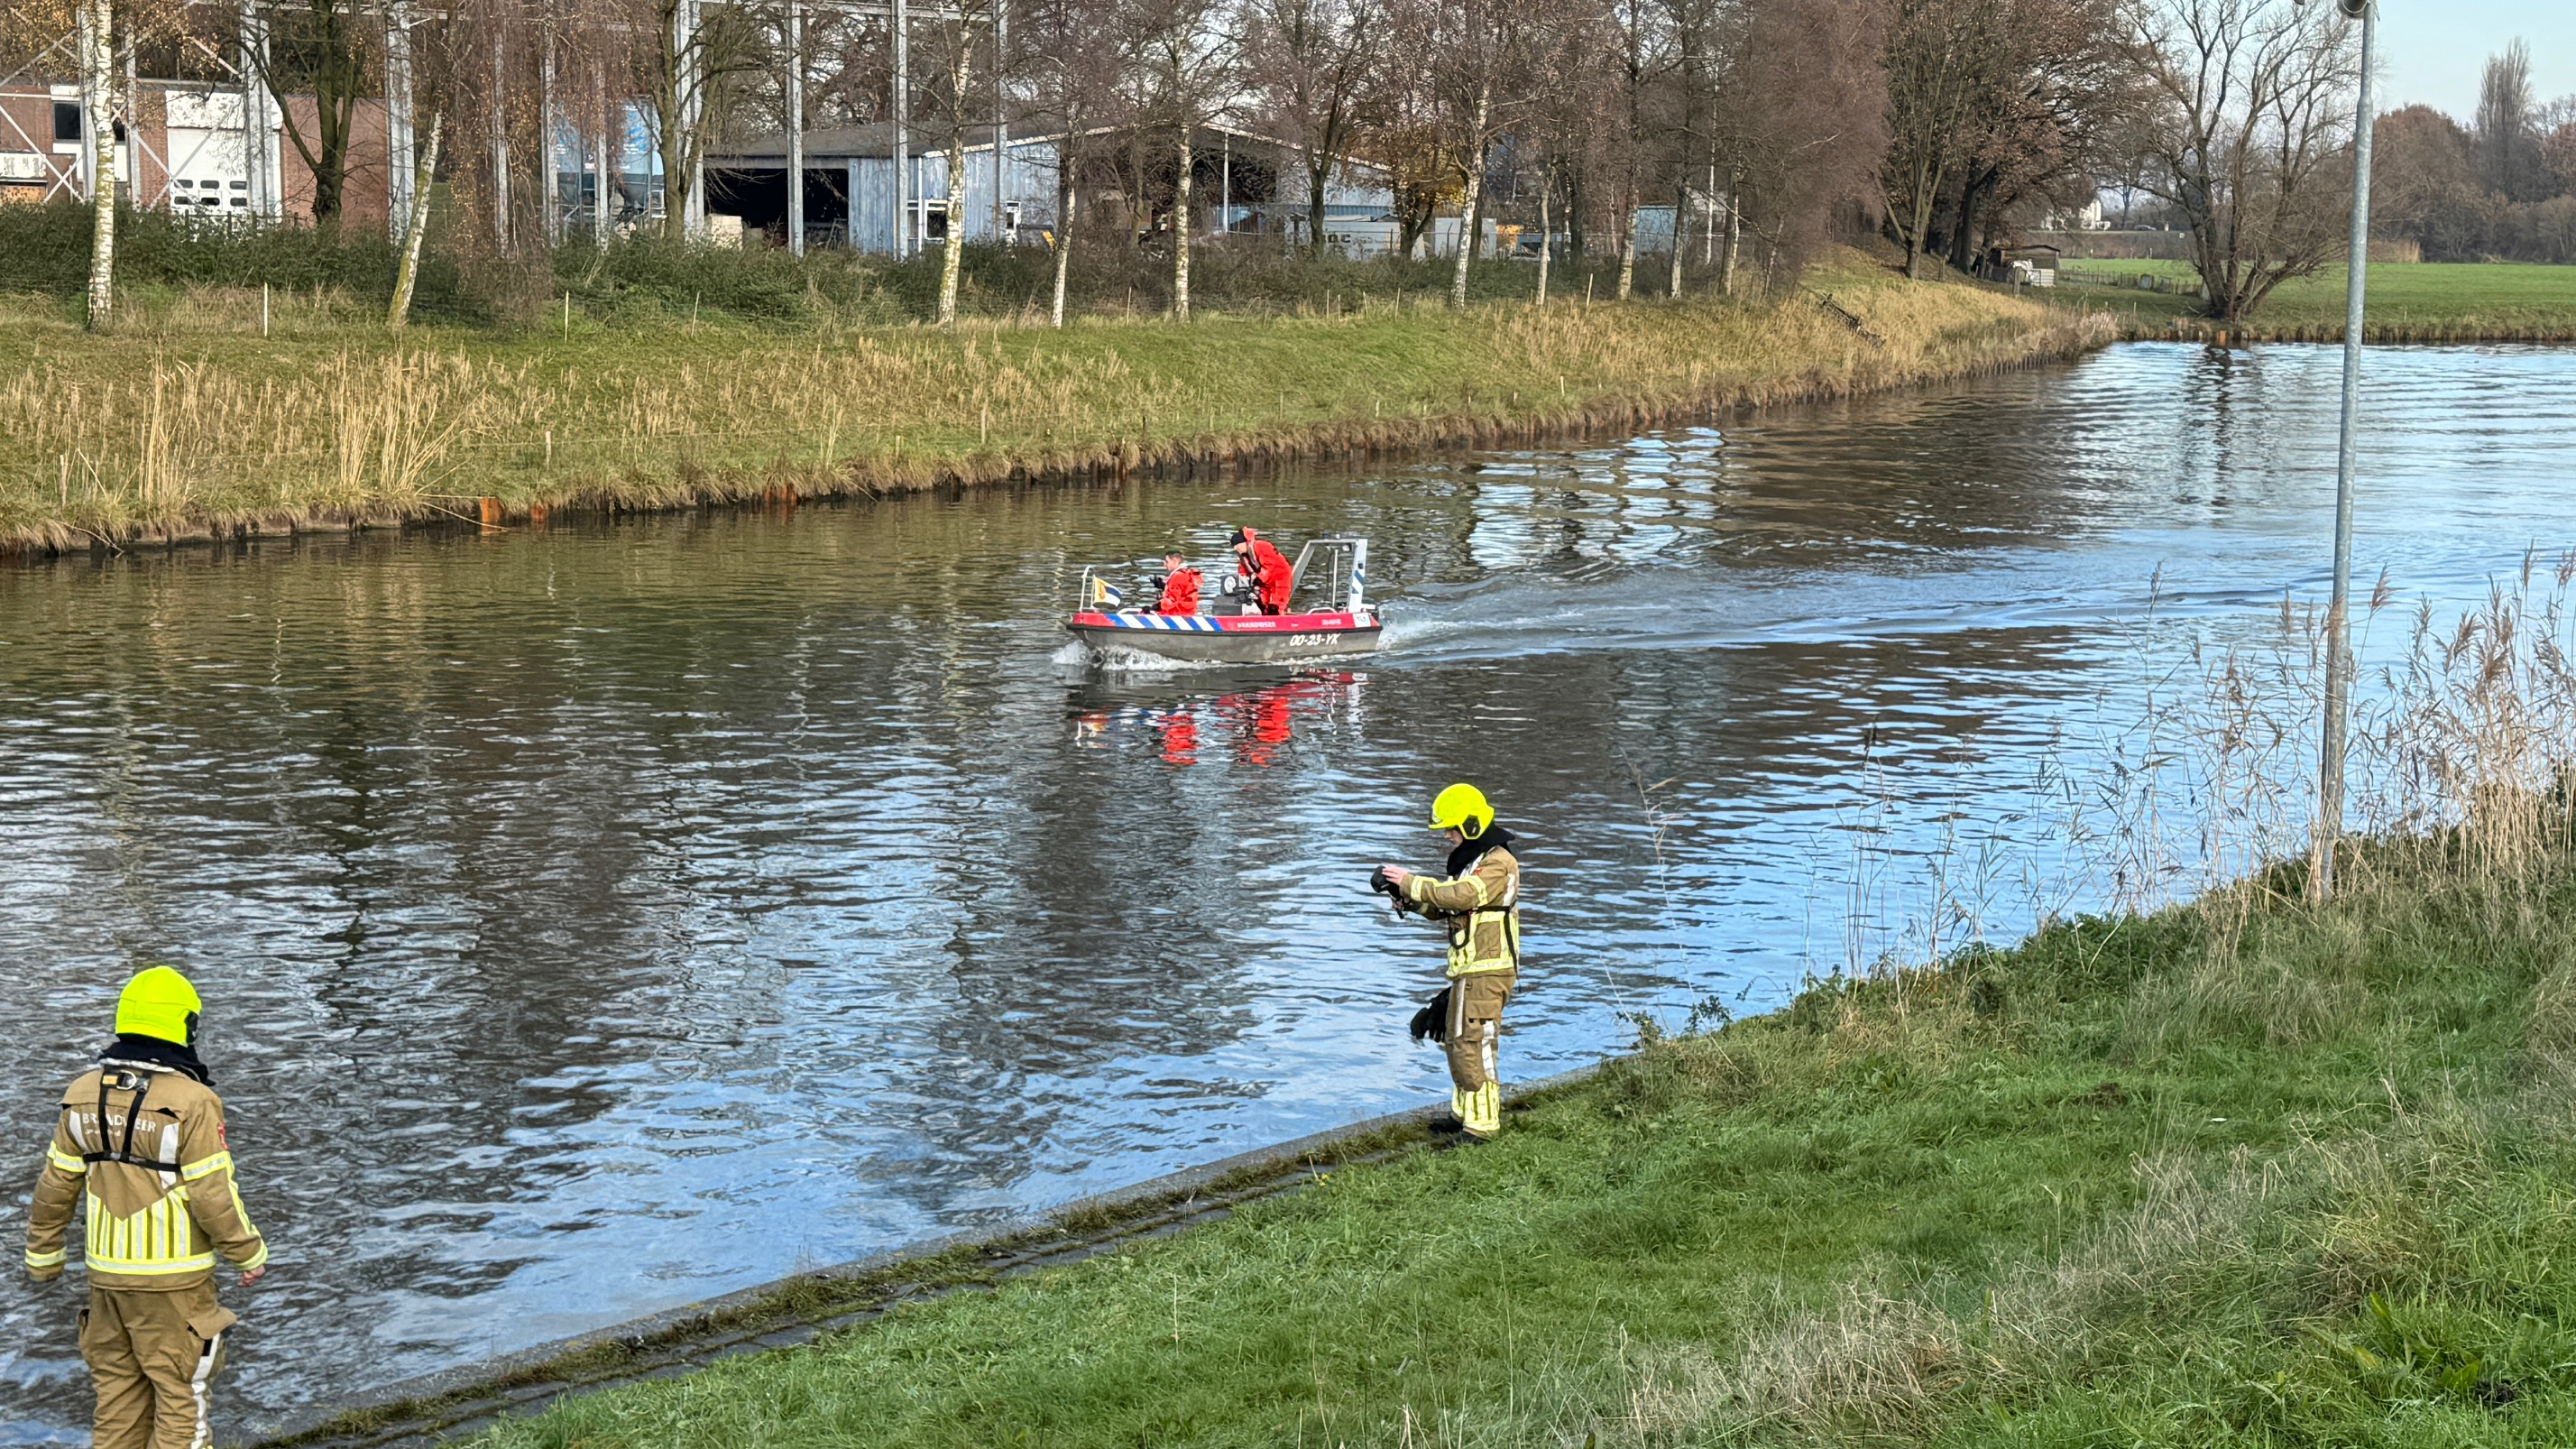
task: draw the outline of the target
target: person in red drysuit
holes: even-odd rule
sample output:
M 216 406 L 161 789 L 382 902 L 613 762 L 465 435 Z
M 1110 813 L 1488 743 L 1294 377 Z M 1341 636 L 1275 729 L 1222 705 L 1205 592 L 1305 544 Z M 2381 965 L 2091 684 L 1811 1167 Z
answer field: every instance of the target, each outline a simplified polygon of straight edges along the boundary
M 1253 580 L 1255 601 L 1262 613 L 1275 615 L 1286 612 L 1293 575 L 1293 567 L 1275 547 L 1248 528 L 1238 528 L 1234 536 L 1234 551 L 1238 560 L 1238 573 Z
M 1197 612 L 1203 577 L 1199 571 L 1188 566 L 1179 554 L 1170 554 L 1163 559 L 1166 571 L 1162 592 L 1153 612 L 1164 614 L 1191 615 Z

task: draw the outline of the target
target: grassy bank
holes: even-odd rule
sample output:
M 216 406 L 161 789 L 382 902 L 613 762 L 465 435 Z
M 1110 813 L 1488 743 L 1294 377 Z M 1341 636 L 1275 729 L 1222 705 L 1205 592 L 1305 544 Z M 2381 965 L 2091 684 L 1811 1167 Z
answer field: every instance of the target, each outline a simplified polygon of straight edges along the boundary
M 2576 341 L 2576 267 L 2512 263 L 2376 263 L 2369 270 L 2365 298 L 2366 338 L 2375 342 Z M 2110 309 L 2130 337 L 2211 340 L 2223 329 L 2233 342 L 2340 340 L 2345 314 L 2345 277 L 2341 264 L 2280 286 L 2248 322 L 2225 327 L 2198 316 L 2197 276 L 2185 262 L 2146 260 L 2068 261 L 2058 300 L 2061 305 Z M 2182 291 L 2141 292 L 2135 284 L 2144 275 Z
M 906 1307 L 822 1343 L 580 1399 L 486 1434 L 481 1449 L 721 1449 L 867 1445 L 2310 1445 L 2567 1444 L 2576 1432 L 2576 848 L 2564 762 L 2576 749 L 2576 667 L 2568 664 L 2570 554 L 2551 599 L 2509 598 L 2452 630 L 2428 622 L 2355 731 L 2356 809 L 2412 825 L 2345 853 L 2333 902 L 2308 901 L 2302 865 L 2274 865 L 2167 909 L 2051 925 L 2020 945 L 1815 985 L 1781 1013 L 1677 1037 L 1648 1030 L 1635 1056 L 1516 1115 L 1498 1143 L 1335 1170 L 1299 1194 L 1089 1261 Z M 2263 819 L 2311 754 L 2294 733 L 2311 701 L 2313 641 L 2285 619 L 2278 658 L 2205 658 L 2206 699 L 2159 713 L 2150 762 L 2122 774 L 2108 863 L 2130 877 L 2177 839 L 2201 842 L 2214 870 L 2291 817 Z M 2199 782 L 2187 794 L 2139 778 L 2177 771 Z
M 2534 890 L 2470 882 L 2432 853 L 2383 850 L 2365 888 L 2327 911 L 2296 904 L 2297 881 L 2280 872 L 2210 909 L 2057 927 L 2016 949 L 1863 985 L 1817 987 L 1784 1014 L 1650 1046 L 1600 1080 L 1522 1115 L 1498 1145 L 1335 1174 L 1301 1195 L 1071 1269 L 921 1306 L 829 1343 L 574 1402 L 489 1436 L 490 1449 L 768 1445 L 1583 1445 L 1759 1443 L 2086 1444 L 2540 1444 L 2576 1437 L 2576 1110 L 2576 898 L 2561 864 Z
M 2105 320 L 1967 288 L 1902 282 L 1855 258 L 1823 280 L 1860 325 L 1823 309 L 1808 292 L 1771 304 L 1486 304 L 1455 314 L 1416 299 L 1275 316 L 1217 316 L 1190 325 L 1088 318 L 1061 332 L 983 321 L 952 335 L 918 327 L 618 329 L 577 311 L 551 331 L 420 328 L 398 341 L 332 310 L 326 294 L 259 334 L 233 299 L 162 327 L 87 336 L 49 306 L 28 305 L 0 333 L 0 405 L 23 423 L 0 437 L 0 543 L 34 549 L 451 516 L 509 522 L 569 506 L 639 507 L 1256 460 L 1285 453 L 1475 441 L 1699 415 L 1716 409 L 1885 388 L 2066 356 L 2108 339 Z

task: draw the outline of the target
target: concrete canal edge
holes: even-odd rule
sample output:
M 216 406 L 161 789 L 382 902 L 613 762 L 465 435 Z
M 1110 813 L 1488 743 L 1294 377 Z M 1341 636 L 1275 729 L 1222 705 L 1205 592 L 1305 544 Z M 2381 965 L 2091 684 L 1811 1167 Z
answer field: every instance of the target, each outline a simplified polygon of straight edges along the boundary
M 381 1449 L 467 1435 L 497 1420 L 539 1412 L 559 1399 L 644 1379 L 683 1374 L 723 1358 L 802 1345 L 828 1332 L 859 1326 L 901 1304 L 979 1288 L 1221 1218 L 1243 1203 L 1297 1190 L 1330 1169 L 1368 1164 L 1456 1144 L 1457 1138 L 1430 1129 L 1447 1108 L 1429 1104 L 1260 1148 L 1034 1213 L 791 1276 L 459 1367 L 396 1382 L 271 1423 L 253 1443 L 264 1449 Z M 1513 1087 L 1506 1101 L 1514 1109 L 1587 1082 L 1623 1057 L 1612 1058 Z

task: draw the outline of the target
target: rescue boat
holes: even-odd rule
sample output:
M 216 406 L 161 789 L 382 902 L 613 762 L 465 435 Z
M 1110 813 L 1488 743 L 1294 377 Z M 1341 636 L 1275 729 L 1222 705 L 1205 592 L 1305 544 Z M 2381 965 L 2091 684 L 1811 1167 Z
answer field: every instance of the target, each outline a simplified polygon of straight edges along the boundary
M 1124 607 L 1124 596 L 1093 567 L 1083 570 L 1080 606 L 1064 626 L 1098 659 L 1124 649 L 1176 661 L 1257 664 L 1299 661 L 1373 652 L 1380 643 L 1383 623 L 1365 596 L 1366 539 L 1333 538 L 1308 541 L 1293 565 L 1288 612 L 1262 614 L 1240 575 L 1224 575 L 1219 595 L 1193 614 L 1163 614 Z

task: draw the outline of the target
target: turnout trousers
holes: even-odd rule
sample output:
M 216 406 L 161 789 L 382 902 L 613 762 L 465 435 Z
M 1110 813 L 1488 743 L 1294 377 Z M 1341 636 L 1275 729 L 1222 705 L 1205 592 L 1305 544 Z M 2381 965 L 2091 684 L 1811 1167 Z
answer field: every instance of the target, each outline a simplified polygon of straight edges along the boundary
M 211 1443 L 211 1390 L 223 1361 L 224 1337 L 236 1316 L 219 1305 L 211 1280 L 190 1288 L 167 1291 L 136 1291 L 93 1288 L 80 1322 L 80 1346 L 98 1393 L 92 1449 L 206 1449 Z
M 1486 1139 L 1500 1132 L 1501 1100 L 1498 1067 L 1499 1020 L 1516 981 L 1515 971 L 1480 971 L 1455 977 L 1450 984 L 1451 1003 L 1445 1045 L 1453 1082 L 1453 1111 L 1467 1134 Z

